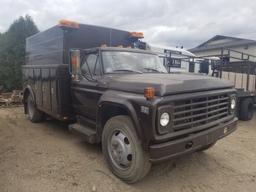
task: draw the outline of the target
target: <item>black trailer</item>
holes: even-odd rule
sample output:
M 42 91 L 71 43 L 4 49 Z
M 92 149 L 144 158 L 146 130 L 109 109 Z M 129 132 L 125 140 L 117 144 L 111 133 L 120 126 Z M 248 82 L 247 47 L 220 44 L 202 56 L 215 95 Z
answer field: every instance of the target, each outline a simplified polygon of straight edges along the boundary
M 218 55 L 211 55 L 220 58 L 219 62 L 215 62 L 212 66 L 212 76 L 221 78 L 226 79 L 232 82 L 237 90 L 239 106 L 238 117 L 242 120 L 251 120 L 253 117 L 254 109 L 254 105 L 256 102 L 256 56 L 245 53 L 227 48 L 223 48 Z

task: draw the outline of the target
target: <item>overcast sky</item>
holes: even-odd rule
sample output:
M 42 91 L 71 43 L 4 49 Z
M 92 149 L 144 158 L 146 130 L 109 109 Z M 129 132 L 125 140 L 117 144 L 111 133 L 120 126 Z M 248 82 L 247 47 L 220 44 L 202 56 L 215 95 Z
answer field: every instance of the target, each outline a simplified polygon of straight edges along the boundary
M 0 0 L 1 5 L 0 14 L 0 32 L 5 32 L 10 24 L 21 15 L 30 14 L 41 31 L 57 24 L 60 19 L 65 18 L 88 24 L 100 25 L 133 31 L 140 31 L 144 32 L 146 41 L 156 44 L 170 46 L 179 46 L 183 45 L 186 48 L 191 48 L 207 40 L 217 34 L 256 39 L 256 0 L 126 0 L 34 0 Z

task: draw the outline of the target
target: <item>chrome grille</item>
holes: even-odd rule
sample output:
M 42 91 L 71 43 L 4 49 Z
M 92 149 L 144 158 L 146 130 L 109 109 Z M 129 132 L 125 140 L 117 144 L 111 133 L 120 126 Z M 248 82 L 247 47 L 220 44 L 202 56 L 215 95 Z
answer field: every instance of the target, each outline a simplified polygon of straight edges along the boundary
M 220 119 L 224 118 L 229 115 L 229 97 L 226 93 L 221 95 L 209 96 L 205 97 L 195 98 L 184 100 L 182 100 L 174 102 L 173 126 L 174 131 L 178 131 L 180 130 L 187 129 L 210 123 L 219 119 Z

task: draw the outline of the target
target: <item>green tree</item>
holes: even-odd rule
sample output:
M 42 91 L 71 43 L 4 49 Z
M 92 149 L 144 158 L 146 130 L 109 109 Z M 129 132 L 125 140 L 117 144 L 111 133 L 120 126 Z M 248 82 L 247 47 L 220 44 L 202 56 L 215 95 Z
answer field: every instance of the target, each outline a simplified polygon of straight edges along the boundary
M 5 91 L 10 91 L 14 89 L 22 89 L 22 66 L 25 62 L 25 44 L 26 38 L 34 34 L 39 32 L 37 27 L 30 16 L 26 15 L 25 17 L 21 17 L 13 22 L 9 28 L 5 33 L 0 34 L 0 86 L 2 85 Z

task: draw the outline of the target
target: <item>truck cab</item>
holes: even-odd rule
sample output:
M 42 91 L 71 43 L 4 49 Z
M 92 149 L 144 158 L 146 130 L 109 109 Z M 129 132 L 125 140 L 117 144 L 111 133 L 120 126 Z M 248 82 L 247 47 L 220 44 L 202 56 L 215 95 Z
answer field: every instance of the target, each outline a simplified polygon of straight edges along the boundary
M 55 60 L 58 64 L 53 64 L 52 56 L 38 52 L 37 45 L 28 44 L 29 49 L 27 63 L 23 70 L 24 76 L 24 110 L 32 122 L 41 122 L 44 116 L 48 115 L 63 121 L 67 121 L 71 131 L 81 134 L 88 143 L 101 143 L 102 151 L 111 171 L 119 178 L 129 183 L 137 182 L 147 174 L 152 164 L 168 160 L 189 153 L 205 150 L 214 145 L 216 141 L 232 133 L 236 128 L 236 92 L 231 83 L 220 79 L 202 75 L 175 73 L 168 73 L 157 53 L 148 50 L 144 50 L 137 47 L 138 39 L 129 45 L 117 46 L 121 43 L 128 42 L 129 32 L 115 31 L 117 36 L 113 35 L 113 29 L 99 28 L 84 25 L 79 33 L 84 33 L 84 38 L 91 42 L 90 34 L 96 39 L 93 47 L 87 46 L 81 46 L 82 37 L 74 34 L 68 36 L 65 40 L 66 46 L 62 47 L 60 61 Z M 50 46 L 47 35 L 43 33 L 33 39 L 39 41 L 45 38 L 45 46 L 54 47 L 54 43 Z M 40 43 L 41 50 L 44 43 Z M 36 53 L 42 57 L 35 57 Z M 88 34 L 88 30 L 94 32 Z M 104 36 L 103 40 L 97 41 Z M 67 33 L 78 33 L 73 31 Z M 111 40 L 109 38 L 112 33 Z

